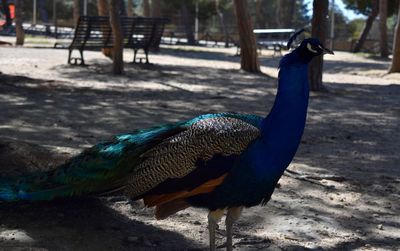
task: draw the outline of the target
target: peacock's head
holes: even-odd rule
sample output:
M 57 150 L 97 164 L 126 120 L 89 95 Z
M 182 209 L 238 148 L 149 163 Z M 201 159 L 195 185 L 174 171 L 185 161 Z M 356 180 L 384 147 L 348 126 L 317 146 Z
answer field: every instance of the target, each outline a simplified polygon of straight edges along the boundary
M 295 50 L 305 62 L 308 62 L 313 58 L 320 55 L 327 54 L 334 54 L 332 51 L 324 47 L 323 45 L 318 39 L 314 38 L 305 38 Z M 287 48 L 290 49 L 294 41 L 299 35 L 305 31 L 305 29 L 301 29 L 293 34 L 290 38 L 287 44 Z
M 313 58 L 313 57 L 318 56 L 324 54 L 334 54 L 332 51 L 324 47 L 323 45 L 318 39 L 314 38 L 307 38 L 302 41 L 300 45 L 297 49 L 302 55 Z

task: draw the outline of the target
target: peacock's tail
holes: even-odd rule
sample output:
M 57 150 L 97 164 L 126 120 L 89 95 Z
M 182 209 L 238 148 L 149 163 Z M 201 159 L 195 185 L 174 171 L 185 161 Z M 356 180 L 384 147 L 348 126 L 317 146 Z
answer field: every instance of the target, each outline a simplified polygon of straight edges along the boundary
M 142 130 L 138 130 L 130 134 L 126 134 L 117 136 L 111 141 L 98 144 L 67 161 L 53 170 L 44 172 L 38 172 L 16 177 L 0 177 L 0 201 L 8 201 L 29 200 L 33 201 L 44 200 L 50 200 L 56 198 L 75 196 L 80 196 L 105 193 L 114 189 L 119 180 L 124 179 L 131 170 L 137 165 L 140 160 L 140 155 L 169 135 L 175 133 L 180 130 L 180 123 L 172 125 L 166 125 Z

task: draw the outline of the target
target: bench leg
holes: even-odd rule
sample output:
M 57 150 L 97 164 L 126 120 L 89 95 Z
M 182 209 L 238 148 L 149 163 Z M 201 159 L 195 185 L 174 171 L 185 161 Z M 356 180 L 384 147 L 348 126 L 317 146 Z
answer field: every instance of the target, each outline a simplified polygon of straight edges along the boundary
M 72 53 L 73 49 L 70 49 L 68 55 L 68 64 L 78 65 L 78 61 L 79 63 L 80 61 L 79 65 L 81 65 L 81 66 L 85 65 L 83 57 L 83 50 L 79 50 L 80 56 L 80 58 L 76 57 L 78 58 L 72 58 Z
M 71 59 L 72 49 L 69 49 L 68 58 L 68 64 L 72 64 L 71 61 Z
M 137 51 L 135 48 L 134 51 L 133 63 L 136 63 L 136 59 Z
M 273 57 L 275 57 L 275 55 L 282 56 L 282 52 L 281 49 L 282 51 L 282 46 L 278 45 L 274 45 L 274 53 Z
M 262 47 L 260 46 L 259 45 L 257 49 L 258 55 L 262 55 Z
M 240 46 L 238 46 L 237 45 L 236 50 L 237 48 L 235 56 L 240 56 L 241 50 Z
M 83 55 L 83 50 L 80 50 L 81 60 L 80 66 L 81 65 L 85 65 Z
M 146 59 L 146 64 L 149 64 L 148 53 L 148 49 L 146 49 L 144 50 Z

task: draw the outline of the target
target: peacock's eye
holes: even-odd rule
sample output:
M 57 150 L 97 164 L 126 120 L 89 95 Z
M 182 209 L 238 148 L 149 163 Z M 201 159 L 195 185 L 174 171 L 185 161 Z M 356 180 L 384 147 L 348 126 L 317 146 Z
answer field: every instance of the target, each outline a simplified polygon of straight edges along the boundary
M 309 43 L 307 43 L 307 49 L 312 52 L 314 53 L 318 53 L 317 47 L 316 49 L 313 45 L 312 45 Z

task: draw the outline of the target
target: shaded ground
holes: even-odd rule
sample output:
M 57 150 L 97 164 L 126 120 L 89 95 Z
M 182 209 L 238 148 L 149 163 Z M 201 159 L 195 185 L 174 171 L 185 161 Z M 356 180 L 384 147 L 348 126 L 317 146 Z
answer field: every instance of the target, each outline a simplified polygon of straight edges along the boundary
M 290 169 L 301 174 L 311 182 L 284 176 L 270 203 L 265 207 L 256 207 L 246 210 L 235 228 L 234 241 L 236 250 L 398 250 L 400 241 L 400 173 L 398 153 L 400 149 L 400 75 L 384 75 L 389 62 L 363 58 L 340 52 L 333 57 L 327 57 L 325 79 L 328 93 L 312 94 L 306 130 L 302 144 Z M 0 51 L 0 133 L 3 142 L 10 140 L 21 140 L 40 145 L 59 154 L 62 159 L 112 135 L 162 123 L 183 120 L 203 113 L 229 111 L 266 114 L 271 106 L 275 95 L 278 58 L 273 59 L 269 54 L 262 56 L 263 72 L 271 76 L 248 74 L 237 70 L 239 58 L 232 56 L 235 50 L 186 48 L 179 50 L 165 47 L 159 55 L 151 54 L 150 61 L 156 64 L 147 66 L 126 64 L 126 75 L 117 77 L 107 74 L 111 69 L 110 62 L 98 52 L 84 52 L 88 67 L 77 67 L 66 65 L 67 51 L 62 50 L 3 47 Z M 82 199 L 39 203 L 0 204 L 0 249 L 8 250 L 12 248 L 18 250 L 29 247 L 41 250 L 202 250 L 207 248 L 206 212 L 199 209 L 188 209 L 164 221 L 155 221 L 151 209 L 143 208 L 140 202 L 131 203 L 123 198 Z M 218 243 L 223 244 L 224 225 L 220 226 Z M 133 54 L 126 52 L 125 61 L 131 60 Z

